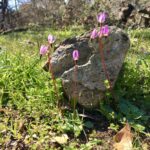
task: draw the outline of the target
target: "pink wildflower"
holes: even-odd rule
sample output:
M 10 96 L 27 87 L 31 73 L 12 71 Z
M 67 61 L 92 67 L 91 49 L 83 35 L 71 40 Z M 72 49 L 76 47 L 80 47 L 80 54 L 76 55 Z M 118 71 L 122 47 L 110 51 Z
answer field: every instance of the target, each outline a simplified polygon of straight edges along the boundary
M 40 55 L 45 55 L 46 54 L 48 50 L 48 46 L 42 45 L 40 48 Z
M 72 54 L 73 60 L 76 61 L 79 59 L 79 51 L 78 50 L 74 50 Z
M 52 35 L 50 34 L 48 37 L 48 42 L 51 44 L 55 42 L 56 38 Z
M 106 13 L 105 12 L 101 12 L 103 13 L 99 13 L 97 16 L 97 19 L 99 23 L 104 23 L 106 19 Z
M 91 34 L 90 38 L 93 39 L 95 39 L 98 35 L 98 31 L 95 29 L 94 29 Z

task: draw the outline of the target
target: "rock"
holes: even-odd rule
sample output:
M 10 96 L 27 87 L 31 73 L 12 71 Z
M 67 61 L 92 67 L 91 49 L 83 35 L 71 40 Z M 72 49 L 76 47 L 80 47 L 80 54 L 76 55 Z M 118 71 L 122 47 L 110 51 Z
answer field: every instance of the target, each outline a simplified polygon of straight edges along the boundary
M 104 82 L 106 79 L 104 72 L 102 68 L 98 46 L 98 41 L 94 40 L 90 42 L 90 32 L 88 32 L 83 35 L 67 39 L 60 44 L 55 51 L 52 56 L 52 60 L 51 61 L 53 69 L 53 72 L 56 77 L 60 77 L 62 80 L 64 90 L 67 95 L 70 99 L 76 96 L 79 104 L 87 108 L 91 108 L 98 107 L 100 100 L 102 100 L 105 94 L 106 88 Z M 107 68 L 108 73 L 113 87 L 123 63 L 127 50 L 129 49 L 130 43 L 128 36 L 121 29 L 111 25 L 110 30 L 111 32 L 108 38 L 102 38 L 105 61 Z M 75 79 L 75 71 L 74 62 L 72 58 L 72 53 L 74 49 L 78 49 L 80 54 L 80 58 L 77 63 L 78 64 L 77 75 Z M 44 68 L 46 68 L 46 64 Z M 76 82 L 76 87 L 75 85 Z
M 109 7 L 109 13 L 112 17 L 113 15 L 113 20 L 117 21 L 118 20 L 122 26 L 123 25 L 129 27 L 137 28 L 138 27 L 150 27 L 150 1 L 148 0 L 115 0 L 106 0 L 106 2 L 104 4 L 107 9 L 106 10 L 107 12 L 108 8 L 106 7 Z

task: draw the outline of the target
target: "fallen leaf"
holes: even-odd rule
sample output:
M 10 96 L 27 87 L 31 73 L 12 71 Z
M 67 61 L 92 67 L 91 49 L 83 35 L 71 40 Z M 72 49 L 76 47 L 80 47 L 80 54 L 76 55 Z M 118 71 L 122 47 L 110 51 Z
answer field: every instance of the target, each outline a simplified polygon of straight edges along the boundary
M 0 113 L 4 113 L 6 111 L 4 109 L 0 108 Z
M 142 144 L 142 146 L 143 150 L 148 150 L 148 145 L 149 144 L 146 143 Z
M 131 131 L 131 130 L 130 126 L 127 122 L 126 125 L 116 134 L 114 138 L 115 142 L 113 146 L 114 146 L 114 150 L 132 150 L 132 136 L 133 138 Z
M 25 129 L 25 120 L 20 120 L 19 125 L 19 132 L 23 133 L 23 132 Z
M 66 144 L 68 140 L 69 139 L 67 134 L 62 134 L 64 135 L 54 137 L 53 140 L 58 143 L 61 144 Z

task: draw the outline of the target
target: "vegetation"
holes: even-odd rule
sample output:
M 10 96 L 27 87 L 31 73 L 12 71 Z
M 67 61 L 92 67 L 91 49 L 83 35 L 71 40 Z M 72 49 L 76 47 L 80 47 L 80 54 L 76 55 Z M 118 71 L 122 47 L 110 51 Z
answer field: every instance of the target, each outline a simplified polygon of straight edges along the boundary
M 149 114 L 148 110 L 150 107 L 150 86 L 149 88 L 150 80 L 150 47 L 149 42 L 150 34 L 150 30 L 146 29 L 126 31 L 129 33 L 131 40 L 131 48 L 128 53 L 114 90 L 115 94 L 118 98 L 118 102 L 117 109 L 111 108 L 109 104 L 112 103 L 111 96 L 108 95 L 101 105 L 100 109 L 94 112 L 92 117 L 93 112 L 84 112 L 79 106 L 76 118 L 74 118 L 72 108 L 69 107 L 69 103 L 63 95 L 61 87 L 61 81 L 57 78 L 57 87 L 59 87 L 59 95 L 62 105 L 56 108 L 57 102 L 52 80 L 49 73 L 44 71 L 42 67 L 44 63 L 44 59 L 40 60 L 39 51 L 41 43 L 42 44 L 46 41 L 45 37 L 47 37 L 50 33 L 57 36 L 58 42 L 64 39 L 78 34 L 84 32 L 84 28 L 75 26 L 58 31 L 46 28 L 44 29 L 39 28 L 26 31 L 27 32 L 13 32 L 9 34 L 0 36 L 0 101 L 1 105 L 0 112 L 0 149 L 12 148 L 27 149 L 57 149 L 72 150 L 79 149 L 84 150 L 97 148 L 112 149 L 113 137 L 116 132 L 128 121 L 132 128 L 134 135 L 133 150 L 148 150 L 149 126 Z

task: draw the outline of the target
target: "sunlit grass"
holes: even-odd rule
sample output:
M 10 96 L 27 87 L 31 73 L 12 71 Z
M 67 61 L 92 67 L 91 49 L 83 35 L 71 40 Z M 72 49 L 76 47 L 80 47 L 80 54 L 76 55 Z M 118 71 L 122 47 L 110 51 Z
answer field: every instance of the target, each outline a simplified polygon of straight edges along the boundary
M 72 111 L 64 111 L 56 107 L 56 99 L 55 92 L 50 79 L 50 74 L 44 71 L 42 67 L 46 59 L 39 60 L 39 48 L 41 44 L 46 44 L 47 36 L 51 33 L 57 37 L 57 44 L 67 38 L 78 35 L 84 32 L 83 28 L 75 26 L 61 30 L 55 30 L 47 28 L 45 29 L 39 29 L 29 30 L 25 32 L 12 33 L 5 35 L 0 35 L 0 105 L 4 107 L 5 105 L 7 111 L 3 114 L 0 113 L 1 118 L 0 131 L 9 130 L 8 134 L 3 136 L 0 132 L 0 143 L 4 144 L 10 140 L 11 131 L 16 139 L 23 139 L 22 134 L 18 130 L 20 122 L 25 121 L 24 126 L 26 126 L 29 137 L 25 140 L 25 144 L 30 145 L 30 149 L 34 149 L 38 147 L 40 142 L 41 147 L 45 149 L 50 147 L 55 149 L 55 145 L 47 142 L 54 136 L 64 134 L 73 134 L 73 137 L 69 143 L 62 146 L 67 149 L 78 147 L 89 149 L 93 146 L 100 142 L 102 143 L 105 141 L 91 138 L 87 144 L 77 144 L 80 143 L 78 138 L 83 131 L 84 126 L 83 119 L 78 116 L 74 121 Z M 116 85 L 117 96 L 118 95 L 137 104 L 139 108 L 143 109 L 144 111 L 148 110 L 150 102 L 149 103 L 150 95 L 149 93 L 150 89 L 149 85 L 150 83 L 150 54 L 149 56 L 150 48 L 149 42 L 150 34 L 149 28 L 140 30 L 134 30 L 128 31 L 131 41 L 131 47 L 124 62 L 124 66 Z M 63 101 L 61 86 L 61 83 L 58 78 L 57 84 L 59 88 L 59 95 Z

